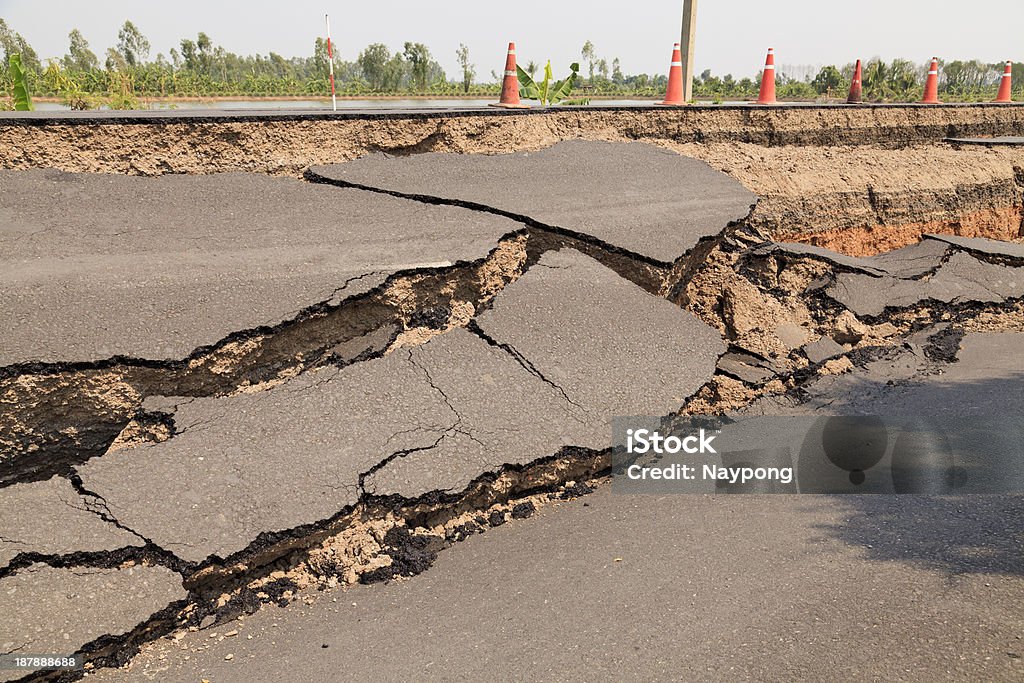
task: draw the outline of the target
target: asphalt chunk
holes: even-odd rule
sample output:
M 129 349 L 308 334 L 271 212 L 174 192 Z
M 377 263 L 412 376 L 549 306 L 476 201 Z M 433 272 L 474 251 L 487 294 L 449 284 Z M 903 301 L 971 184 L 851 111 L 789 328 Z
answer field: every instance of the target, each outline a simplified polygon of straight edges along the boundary
M 167 442 L 111 452 L 79 469 L 86 486 L 104 497 L 111 511 L 121 522 L 190 561 L 201 561 L 214 554 L 222 558 L 246 548 L 264 532 L 280 532 L 328 519 L 360 499 L 360 476 L 380 463 L 409 451 L 431 448 L 456 421 L 445 402 L 403 352 L 339 369 L 326 368 L 308 373 L 273 391 L 218 399 L 199 399 L 180 407 L 174 418 L 182 431 Z
M 729 223 L 745 218 L 756 198 L 737 181 L 701 162 L 649 144 L 587 141 L 564 141 L 541 151 L 494 155 L 463 155 L 432 153 L 398 157 L 377 153 L 343 164 L 311 167 L 310 172 L 325 179 L 395 193 L 448 202 L 466 203 L 524 217 L 551 227 L 594 237 L 605 243 L 661 263 L 671 263 L 690 251 L 701 239 L 721 233 Z
M 822 337 L 822 338 L 803 347 L 802 350 L 812 364 L 819 364 L 843 354 L 847 351 L 832 339 L 828 337 Z
M 615 415 L 665 415 L 678 408 L 709 379 L 720 356 L 727 350 L 720 334 L 688 312 L 663 299 L 652 296 L 575 250 L 566 249 L 548 253 L 525 276 L 505 289 L 478 319 L 479 326 L 489 337 L 527 359 L 534 371 L 587 411 L 600 416 L 602 425 Z

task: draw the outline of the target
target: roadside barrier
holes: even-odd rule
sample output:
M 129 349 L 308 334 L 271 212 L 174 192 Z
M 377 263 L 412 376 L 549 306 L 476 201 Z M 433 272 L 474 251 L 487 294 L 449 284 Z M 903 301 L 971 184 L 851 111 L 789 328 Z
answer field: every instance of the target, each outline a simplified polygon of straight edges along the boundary
M 862 63 L 859 58 L 856 63 L 847 102 L 849 104 L 857 104 L 862 103 L 863 99 L 862 90 Z
M 530 107 L 521 103 L 519 93 L 519 83 L 517 74 L 516 47 L 515 42 L 509 43 L 500 101 L 499 103 L 493 103 L 489 106 L 508 108 L 518 108 L 525 109 Z
M 942 104 L 938 97 L 938 59 L 937 57 L 932 60 L 928 74 L 924 92 L 924 96 L 920 103 L 924 104 Z
M 672 59 L 670 67 L 668 85 L 665 100 L 656 104 L 668 106 L 680 106 L 688 104 L 684 98 L 683 89 L 683 76 L 680 43 L 675 43 L 673 48 Z
M 998 95 L 995 101 L 997 103 L 1009 103 L 1013 102 L 1012 95 L 1012 62 L 1007 60 L 1005 67 L 1004 73 L 1002 77 Z
M 763 105 L 776 104 L 776 86 L 775 69 L 774 52 L 773 48 L 769 48 L 763 73 L 759 97 L 757 103 Z

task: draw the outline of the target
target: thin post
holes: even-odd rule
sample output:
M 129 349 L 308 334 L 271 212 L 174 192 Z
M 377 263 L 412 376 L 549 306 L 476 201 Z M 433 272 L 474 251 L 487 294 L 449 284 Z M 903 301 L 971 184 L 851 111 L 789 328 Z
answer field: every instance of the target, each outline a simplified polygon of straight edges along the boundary
M 327 50 L 329 62 L 329 77 L 331 89 L 332 101 L 332 107 L 334 111 L 337 111 L 337 106 L 335 86 L 334 66 L 333 59 L 333 50 L 332 45 L 329 19 L 329 15 L 325 15 L 327 38 Z
M 683 94 L 685 102 L 690 103 L 693 98 L 694 59 L 697 0 L 684 0 L 681 33 L 681 47 L 683 78 Z

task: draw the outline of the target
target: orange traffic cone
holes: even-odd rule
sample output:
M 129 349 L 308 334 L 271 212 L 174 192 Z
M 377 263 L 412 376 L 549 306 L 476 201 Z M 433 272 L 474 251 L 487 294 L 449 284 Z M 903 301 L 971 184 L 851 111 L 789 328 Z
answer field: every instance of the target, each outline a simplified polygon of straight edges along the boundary
M 922 104 L 942 104 L 938 98 L 938 58 L 933 58 L 927 77 Z
M 855 104 L 862 103 L 863 99 L 862 94 L 862 65 L 861 60 L 858 59 L 856 63 L 855 69 L 851 83 L 847 104 Z
M 664 101 L 656 104 L 671 106 L 681 106 L 687 104 L 684 98 L 683 87 L 683 78 L 680 43 L 674 43 L 666 96 Z
M 766 105 L 776 103 L 776 88 L 775 69 L 774 52 L 773 48 L 769 48 L 765 66 L 763 73 L 759 97 L 757 103 Z
M 506 108 L 518 108 L 525 109 L 529 107 L 520 102 L 516 60 L 516 51 L 515 42 L 509 43 L 500 102 L 491 104 L 490 106 Z
M 1012 89 L 1012 62 L 1007 60 L 1005 67 L 997 97 L 995 103 L 1009 103 L 1013 102 L 1011 91 Z

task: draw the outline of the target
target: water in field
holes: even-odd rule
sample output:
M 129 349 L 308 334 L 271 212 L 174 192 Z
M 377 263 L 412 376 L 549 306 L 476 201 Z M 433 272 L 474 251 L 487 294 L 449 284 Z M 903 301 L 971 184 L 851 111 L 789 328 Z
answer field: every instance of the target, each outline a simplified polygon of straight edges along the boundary
M 161 111 L 214 109 L 231 110 L 305 109 L 310 110 L 323 110 L 332 108 L 330 100 L 287 100 L 261 99 L 259 100 L 193 100 L 169 102 L 156 102 L 145 104 L 144 109 Z M 372 99 L 337 100 L 338 109 L 394 109 L 435 108 L 464 108 L 481 107 L 497 101 L 497 97 L 473 99 Z M 653 100 L 611 100 L 593 99 L 591 104 L 599 106 L 639 106 L 652 104 Z M 35 102 L 36 109 L 42 111 L 61 111 L 69 109 L 62 104 L 53 102 Z

